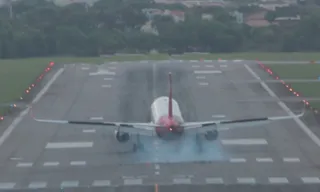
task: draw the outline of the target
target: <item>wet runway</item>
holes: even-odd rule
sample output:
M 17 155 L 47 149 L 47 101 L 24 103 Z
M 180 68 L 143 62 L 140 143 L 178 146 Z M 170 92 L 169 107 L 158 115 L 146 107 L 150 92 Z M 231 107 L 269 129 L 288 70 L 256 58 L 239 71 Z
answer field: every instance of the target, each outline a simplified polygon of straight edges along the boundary
M 145 150 L 135 153 L 131 150 L 135 137 L 125 144 L 120 144 L 115 140 L 112 127 L 43 124 L 32 120 L 29 116 L 25 116 L 0 148 L 0 188 L 8 189 L 94 187 L 103 186 L 140 185 L 205 184 L 209 185 L 234 184 L 297 184 L 320 183 L 320 173 L 318 166 L 320 149 L 302 130 L 293 120 L 284 121 L 260 126 L 221 132 L 217 141 L 211 142 L 203 140 L 201 151 L 196 143 L 194 136 L 186 136 L 180 140 L 167 142 L 156 138 L 142 138 Z M 167 72 L 173 72 L 173 97 L 179 103 L 185 121 L 201 121 L 284 115 L 288 114 L 275 103 L 265 102 L 236 102 L 248 98 L 268 97 L 269 93 L 257 84 L 235 84 L 231 82 L 255 79 L 248 67 L 261 76 L 260 69 L 253 65 L 246 65 L 251 61 L 180 61 L 149 61 L 120 63 L 114 62 L 98 66 L 84 64 L 66 65 L 63 72 L 33 108 L 34 115 L 39 118 L 78 120 L 140 122 L 150 122 L 150 105 L 156 97 L 168 95 Z

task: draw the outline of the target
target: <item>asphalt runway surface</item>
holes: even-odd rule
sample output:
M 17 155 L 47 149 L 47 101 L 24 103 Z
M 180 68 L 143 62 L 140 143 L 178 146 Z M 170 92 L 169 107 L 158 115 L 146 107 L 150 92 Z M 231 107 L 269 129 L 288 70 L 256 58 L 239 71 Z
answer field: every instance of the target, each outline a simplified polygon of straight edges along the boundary
M 118 143 L 115 139 L 112 127 L 47 124 L 36 122 L 27 114 L 0 148 L 0 189 L 68 188 L 81 187 L 93 189 L 99 187 L 137 185 L 137 191 L 143 186 L 150 186 L 145 191 L 154 190 L 154 184 L 170 186 L 174 184 L 194 184 L 210 186 L 214 185 L 259 184 L 268 186 L 277 185 L 289 185 L 320 184 L 318 165 L 320 161 L 320 149 L 301 129 L 293 120 L 279 122 L 253 127 L 221 132 L 217 141 L 211 142 L 203 140 L 201 148 L 196 143 L 194 137 L 187 136 L 180 140 L 167 142 L 154 138 L 142 138 L 145 149 L 134 153 L 132 147 L 135 137 L 125 144 Z M 161 61 L 153 62 L 143 62 L 109 63 L 99 66 L 83 64 L 66 65 L 64 71 L 38 103 L 33 106 L 33 114 L 38 118 L 78 120 L 138 122 L 150 122 L 150 105 L 156 97 L 168 95 L 167 72 L 173 72 L 173 96 L 179 103 L 185 121 L 201 121 L 287 115 L 276 103 L 252 102 L 236 102 L 248 98 L 268 97 L 268 93 L 260 85 L 244 84 L 234 84 L 233 81 L 254 80 L 253 76 L 244 65 L 246 61 Z M 262 75 L 257 66 L 250 65 L 250 69 Z M 230 64 L 238 62 L 237 66 Z

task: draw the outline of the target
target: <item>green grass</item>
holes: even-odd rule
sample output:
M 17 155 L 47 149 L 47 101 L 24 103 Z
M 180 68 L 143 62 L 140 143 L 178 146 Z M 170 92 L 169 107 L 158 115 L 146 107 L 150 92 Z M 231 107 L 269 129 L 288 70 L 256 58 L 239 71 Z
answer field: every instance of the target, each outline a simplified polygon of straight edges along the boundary
M 119 61 L 142 60 L 164 60 L 170 58 L 167 54 L 151 54 L 147 55 L 143 55 L 115 56 L 102 58 L 98 57 L 87 58 L 73 57 L 62 57 L 40 58 L 20 59 L 4 60 L 0 60 L 0 104 L 11 102 L 18 99 L 24 91 L 31 83 L 44 69 L 50 61 L 54 61 L 56 63 L 62 63 L 66 64 L 71 63 L 85 63 L 100 64 L 107 61 Z M 171 57 L 177 59 L 187 59 L 185 60 L 193 59 L 197 60 L 198 59 L 245 59 L 256 60 L 254 59 L 265 60 L 320 60 L 320 53 L 236 53 L 232 54 L 195 54 L 175 55 Z M 289 78 L 296 74 L 295 72 L 306 71 L 302 73 L 309 77 L 313 76 L 314 78 L 318 77 L 316 71 L 320 70 L 319 68 L 315 69 L 308 69 L 303 66 L 302 70 L 300 65 L 298 70 L 293 67 L 289 70 L 281 68 L 285 66 L 278 66 L 271 67 L 281 76 L 288 75 Z M 320 95 L 311 85 L 306 88 L 305 85 L 301 85 L 295 84 L 294 86 L 305 95 L 315 95 L 315 92 Z M 0 106 L 0 114 L 3 112 L 4 108 Z
M 267 65 L 282 79 L 317 79 L 320 75 L 320 65 L 318 64 L 295 65 L 289 65 L 291 64 L 287 65 Z M 302 96 L 307 97 L 320 97 L 320 80 L 319 83 L 314 82 L 306 83 L 289 83 L 294 90 L 302 94 Z M 312 107 L 319 109 L 320 109 L 320 102 L 318 101 L 311 101 L 310 103 Z

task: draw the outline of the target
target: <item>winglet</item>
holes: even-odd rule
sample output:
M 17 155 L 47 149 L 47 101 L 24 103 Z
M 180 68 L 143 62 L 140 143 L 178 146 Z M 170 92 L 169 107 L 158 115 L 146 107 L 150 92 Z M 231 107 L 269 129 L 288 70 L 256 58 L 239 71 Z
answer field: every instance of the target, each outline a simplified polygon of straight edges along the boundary
M 172 118 L 173 117 L 172 106 L 172 74 L 170 71 L 168 75 L 169 83 L 169 97 L 168 110 L 169 118 Z

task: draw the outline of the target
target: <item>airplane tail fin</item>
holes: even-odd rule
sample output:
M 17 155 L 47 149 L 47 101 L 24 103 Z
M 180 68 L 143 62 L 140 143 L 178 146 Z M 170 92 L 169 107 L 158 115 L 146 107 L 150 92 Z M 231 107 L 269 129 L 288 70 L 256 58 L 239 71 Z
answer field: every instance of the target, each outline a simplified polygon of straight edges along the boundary
M 169 101 L 168 105 L 169 103 L 168 110 L 169 118 L 172 118 L 173 117 L 172 104 L 172 76 L 171 71 L 168 75 L 169 81 Z

